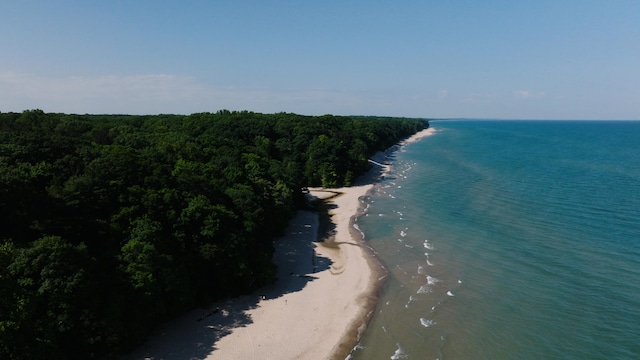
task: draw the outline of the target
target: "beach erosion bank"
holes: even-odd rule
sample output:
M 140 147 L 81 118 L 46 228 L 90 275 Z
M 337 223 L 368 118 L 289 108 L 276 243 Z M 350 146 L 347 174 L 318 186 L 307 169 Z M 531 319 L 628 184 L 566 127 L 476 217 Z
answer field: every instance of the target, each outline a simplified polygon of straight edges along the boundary
M 382 156 L 377 156 L 371 171 L 356 181 L 353 186 L 333 189 L 311 188 L 309 196 L 324 201 L 329 217 L 329 236 L 318 242 L 319 213 L 308 211 L 299 211 L 286 230 L 286 234 L 275 242 L 274 262 L 278 265 L 278 282 L 253 294 L 212 304 L 210 308 L 194 310 L 167 326 L 139 350 L 124 358 L 132 359 L 345 359 L 356 344 L 375 306 L 377 291 L 385 273 L 353 223 L 362 210 L 362 200 L 389 169 Z M 399 144 L 404 145 L 432 134 L 434 130 L 430 128 L 417 133 Z

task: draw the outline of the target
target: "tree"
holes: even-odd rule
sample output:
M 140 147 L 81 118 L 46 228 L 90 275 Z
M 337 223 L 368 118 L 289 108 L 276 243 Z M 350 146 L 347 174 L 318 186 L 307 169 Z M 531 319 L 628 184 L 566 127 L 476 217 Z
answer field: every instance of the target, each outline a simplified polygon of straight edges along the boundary
M 307 116 L 286 113 L 260 114 L 246 111 L 154 116 L 49 114 L 37 109 L 18 113 L 0 113 L 0 232 L 0 358 L 87 358 L 114 355 L 139 341 L 157 324 L 193 306 L 250 291 L 275 280 L 276 268 L 271 261 L 274 237 L 282 233 L 297 208 L 305 203 L 301 188 L 312 185 L 339 186 L 349 184 L 368 167 L 367 158 L 428 125 L 424 120 L 373 117 Z
M 88 255 L 86 246 L 82 245 L 74 246 L 57 236 L 46 236 L 37 240 L 29 247 L 15 250 L 13 262 L 7 267 L 10 276 L 16 279 L 14 298 L 16 305 L 6 321 L 12 324 L 8 338 L 13 340 L 11 356 L 30 358 L 67 358 L 74 347 L 85 354 L 100 342 L 101 334 L 93 327 L 96 322 L 91 306 L 96 303 L 90 291 L 95 287 L 90 275 L 93 262 Z

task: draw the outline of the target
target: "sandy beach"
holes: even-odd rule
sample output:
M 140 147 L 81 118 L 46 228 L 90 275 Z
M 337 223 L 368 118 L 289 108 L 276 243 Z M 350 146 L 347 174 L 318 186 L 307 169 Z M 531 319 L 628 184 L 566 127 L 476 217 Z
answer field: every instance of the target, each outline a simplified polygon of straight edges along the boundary
M 162 332 L 125 359 L 315 359 L 344 359 L 349 353 L 364 329 L 375 303 L 377 290 L 384 277 L 384 272 L 352 224 L 361 209 L 362 200 L 389 168 L 387 164 L 373 160 L 374 168 L 350 187 L 332 189 L 310 188 L 310 195 L 326 202 L 330 218 L 331 235 L 322 242 L 317 239 L 319 220 L 317 212 L 300 211 L 290 223 L 285 236 L 275 242 L 274 262 L 278 265 L 278 282 L 254 294 L 213 304 L 207 309 L 196 310 L 167 325 Z M 425 129 L 399 144 L 406 144 L 433 133 L 433 129 Z

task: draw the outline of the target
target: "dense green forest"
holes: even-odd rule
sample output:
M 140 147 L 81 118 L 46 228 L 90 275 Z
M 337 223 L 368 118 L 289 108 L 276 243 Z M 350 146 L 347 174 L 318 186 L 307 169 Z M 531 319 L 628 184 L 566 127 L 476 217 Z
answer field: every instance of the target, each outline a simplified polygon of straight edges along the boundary
M 151 116 L 54 114 L 36 110 L 18 113 L 0 113 L 0 272 L 0 359 L 44 359 L 101 358 L 111 356 L 139 342 L 153 327 L 187 309 L 225 297 L 246 293 L 275 280 L 275 265 L 271 262 L 274 238 L 281 234 L 295 210 L 304 204 L 301 187 L 348 185 L 368 168 L 367 158 L 429 125 L 424 119 L 322 116 L 316 117 L 284 113 L 268 114 L 223 111 L 188 115 L 157 115 Z

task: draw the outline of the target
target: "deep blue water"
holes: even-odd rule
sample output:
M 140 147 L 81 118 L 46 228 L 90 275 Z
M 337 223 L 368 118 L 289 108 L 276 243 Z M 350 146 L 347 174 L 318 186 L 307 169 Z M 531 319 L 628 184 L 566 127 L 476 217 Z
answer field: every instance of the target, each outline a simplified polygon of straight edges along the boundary
M 436 134 L 403 147 L 392 156 L 393 172 L 368 199 L 366 214 L 358 219 L 359 227 L 389 273 L 373 318 L 360 343 L 350 357 L 357 359 L 640 359 L 640 122 L 588 121 L 431 121 Z

